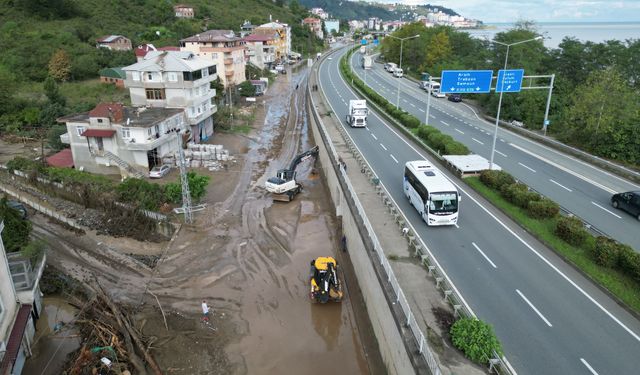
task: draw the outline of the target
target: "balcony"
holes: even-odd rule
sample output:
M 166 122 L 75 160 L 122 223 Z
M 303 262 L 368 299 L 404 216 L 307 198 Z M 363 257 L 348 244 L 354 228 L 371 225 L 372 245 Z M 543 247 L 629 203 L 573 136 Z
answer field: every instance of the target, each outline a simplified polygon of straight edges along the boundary
M 131 138 L 127 140 L 123 140 L 125 149 L 131 151 L 149 151 L 154 149 L 165 143 L 170 142 L 175 133 L 168 133 L 164 134 L 155 134 L 148 138 L 142 139 Z
M 225 57 L 224 62 L 225 65 L 229 65 L 233 64 L 233 58 L 226 58 Z
M 225 71 L 225 75 L 226 77 L 230 77 L 234 75 L 234 70 L 230 69 Z
M 7 258 L 12 279 L 16 292 L 32 290 L 38 282 L 42 275 L 46 261 L 46 256 L 44 253 L 35 259 L 30 259 L 24 258 L 18 251 L 13 253 L 8 253 Z
M 70 144 L 70 137 L 68 132 L 61 135 L 60 136 L 61 143 L 68 144 Z

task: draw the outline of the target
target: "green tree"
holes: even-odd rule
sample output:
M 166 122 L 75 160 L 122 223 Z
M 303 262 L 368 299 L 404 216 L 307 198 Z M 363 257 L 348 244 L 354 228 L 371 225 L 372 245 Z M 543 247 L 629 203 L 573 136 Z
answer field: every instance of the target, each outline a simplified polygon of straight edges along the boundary
M 251 97 L 255 96 L 256 92 L 256 87 L 252 85 L 250 81 L 243 81 L 238 87 L 240 91 L 240 95 L 244 97 Z
M 59 86 L 51 76 L 48 76 L 45 81 L 43 86 L 45 94 L 50 104 L 58 104 L 63 107 L 66 103 L 65 98 L 61 94 L 59 90 Z
M 68 131 L 65 125 L 56 125 L 51 127 L 48 131 L 47 136 L 47 141 L 48 147 L 55 151 L 59 151 L 65 148 L 67 146 L 61 141 L 60 136 Z
M 449 39 L 448 35 L 443 31 L 435 35 L 430 41 L 428 50 L 426 56 L 426 63 L 428 67 L 432 67 L 437 64 L 441 64 L 449 59 L 452 52 L 452 48 Z M 435 75 L 439 72 L 434 72 Z
M 63 49 L 60 49 L 54 53 L 49 62 L 48 66 L 48 70 L 49 76 L 60 82 L 65 82 L 69 79 L 71 71 L 71 63 L 70 59 L 68 55 Z
M 2 239 L 7 253 L 18 251 L 29 243 L 29 238 L 32 227 L 30 221 L 22 219 L 19 212 L 13 208 L 9 207 L 7 197 L 0 198 L 0 221 L 4 222 L 5 227 L 2 233 Z

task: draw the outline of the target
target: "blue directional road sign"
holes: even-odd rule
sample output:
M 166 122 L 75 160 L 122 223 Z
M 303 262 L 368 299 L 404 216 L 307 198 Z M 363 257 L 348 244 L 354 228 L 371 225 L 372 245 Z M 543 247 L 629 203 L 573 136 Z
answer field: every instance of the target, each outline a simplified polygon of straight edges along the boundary
M 496 85 L 496 92 L 520 92 L 524 73 L 524 69 L 515 69 L 513 70 L 499 70 Z
M 489 70 L 451 70 L 447 71 L 442 71 L 441 80 L 441 87 L 440 91 L 443 93 L 486 93 L 490 92 L 493 71 Z
M 366 45 L 367 44 L 367 40 L 363 38 L 361 41 L 361 45 Z
M 378 39 L 374 39 L 373 42 L 375 46 L 378 46 L 379 44 L 379 40 Z

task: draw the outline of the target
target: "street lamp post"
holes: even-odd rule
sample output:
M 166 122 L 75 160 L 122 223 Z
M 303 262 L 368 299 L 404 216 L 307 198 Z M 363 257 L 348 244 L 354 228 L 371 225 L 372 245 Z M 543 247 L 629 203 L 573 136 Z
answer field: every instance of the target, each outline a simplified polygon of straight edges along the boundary
M 494 157 L 498 131 L 502 100 L 503 96 L 504 86 L 504 73 L 502 82 L 497 82 L 500 86 L 500 93 L 498 107 L 495 124 L 491 153 L 489 167 L 490 171 L 493 167 Z M 532 41 L 543 39 L 542 35 L 538 37 L 526 40 L 508 44 L 493 40 L 493 42 L 507 47 L 505 58 L 504 66 L 503 71 L 504 69 L 506 72 L 507 66 L 510 47 L 516 45 L 521 44 Z
M 420 36 L 421 35 L 416 35 L 408 37 L 402 38 L 397 37 L 392 35 L 387 35 L 390 37 L 397 39 L 401 41 L 400 55 L 399 64 L 399 69 L 402 70 L 402 66 L 403 46 L 403 42 L 406 40 L 416 38 Z M 399 109 L 399 86 L 400 80 L 398 80 L 397 83 L 397 94 L 396 109 Z

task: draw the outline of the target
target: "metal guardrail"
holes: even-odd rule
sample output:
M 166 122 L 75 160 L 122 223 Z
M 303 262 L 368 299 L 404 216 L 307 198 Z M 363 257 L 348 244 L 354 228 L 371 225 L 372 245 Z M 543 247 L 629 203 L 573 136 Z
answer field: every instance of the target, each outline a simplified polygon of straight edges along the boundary
M 415 254 L 421 258 L 421 263 L 427 268 L 428 272 L 434 279 L 437 288 L 441 290 L 446 301 L 452 305 L 455 317 L 465 317 L 478 318 L 469 306 L 432 253 L 420 237 L 416 235 L 415 229 L 407 219 L 394 201 L 386 188 L 343 127 L 339 125 L 338 129 L 342 135 L 350 151 L 361 167 L 361 172 L 367 175 L 368 179 L 375 187 L 379 196 L 398 225 L 400 230 L 407 226 L 411 229 L 407 235 L 408 242 L 415 249 Z M 388 261 L 371 225 L 342 166 L 341 171 L 358 210 L 376 250 L 380 262 L 396 295 L 397 300 L 405 316 L 406 324 L 410 329 L 420 349 L 420 353 L 428 364 L 433 374 L 441 374 L 441 371 L 430 349 L 424 333 L 420 329 L 401 288 L 400 287 Z M 513 375 L 517 374 L 506 358 L 494 352 L 490 362 L 489 370 L 504 375 Z M 324 125 L 320 120 L 311 96 L 311 101 L 313 105 L 313 114 L 322 131 L 326 132 Z M 330 144 L 332 152 L 337 158 L 337 153 L 332 143 Z

